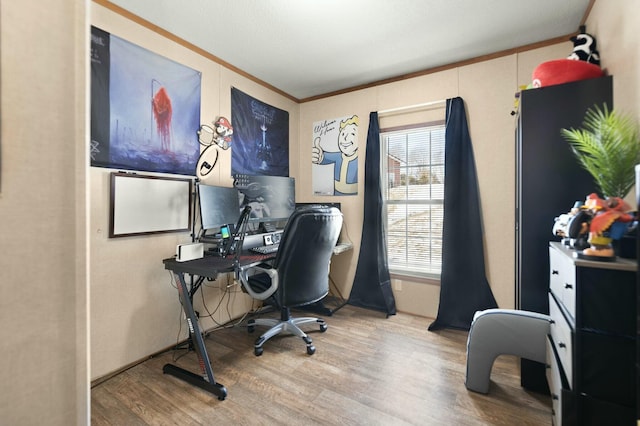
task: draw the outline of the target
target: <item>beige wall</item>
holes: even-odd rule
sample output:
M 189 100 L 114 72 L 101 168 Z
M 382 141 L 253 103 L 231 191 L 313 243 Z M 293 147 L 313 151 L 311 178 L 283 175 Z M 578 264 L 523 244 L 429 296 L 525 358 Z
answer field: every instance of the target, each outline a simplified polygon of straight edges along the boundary
M 586 23 L 588 32 L 596 36 L 601 60 L 601 65 L 609 74 L 614 76 L 613 82 L 614 88 L 614 107 L 640 118 L 640 44 L 637 32 L 640 22 L 640 8 L 637 0 L 597 0 Z
M 64 425 L 88 423 L 89 403 L 86 228 L 87 94 L 88 2 L 58 2 L 55 7 L 44 7 L 38 0 L 2 1 L 0 8 L 1 149 L 0 180 L 0 281 L 2 289 L 0 300 L 0 323 L 3 365 L 0 369 L 0 423 L 8 425 Z
M 101 377 L 175 344 L 177 340 L 186 338 L 186 329 L 182 323 L 181 310 L 172 278 L 162 265 L 162 260 L 175 254 L 176 244 L 190 242 L 191 238 L 189 232 L 118 238 L 108 238 L 109 214 L 109 176 L 111 169 L 90 167 L 91 195 L 91 225 L 89 230 L 91 265 L 91 379 Z M 201 105 L 201 122 L 210 124 L 219 116 L 231 117 L 230 87 L 235 87 L 267 103 L 290 112 L 291 157 L 297 157 L 298 109 L 297 104 L 143 27 L 101 6 L 92 4 L 91 24 L 112 34 L 202 72 Z M 195 301 L 195 307 L 204 316 L 213 311 L 226 291 L 227 284 L 233 282 L 232 276 L 225 274 L 216 281 L 203 286 L 205 300 L 204 307 L 199 296 Z M 221 151 L 218 164 L 205 183 L 232 187 L 230 150 Z M 229 290 L 231 318 L 239 317 L 251 307 L 252 300 L 235 286 Z M 225 299 L 224 307 L 210 318 L 202 318 L 202 328 L 208 329 L 230 320 Z M 299 173 L 294 160 L 290 173 L 295 177 Z
M 601 0 L 596 2 L 586 23 L 588 32 L 595 35 L 603 69 L 613 76 L 614 98 L 614 107 L 619 110 L 630 115 L 640 122 L 640 44 L 637 30 L 640 25 L 640 8 L 636 0 Z M 634 188 L 625 199 L 632 206 L 637 205 Z

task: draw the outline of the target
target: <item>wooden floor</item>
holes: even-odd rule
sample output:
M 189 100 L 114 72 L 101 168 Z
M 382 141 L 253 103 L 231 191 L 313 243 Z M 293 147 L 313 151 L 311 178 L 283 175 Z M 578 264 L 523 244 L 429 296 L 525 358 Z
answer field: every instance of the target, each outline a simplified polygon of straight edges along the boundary
M 273 338 L 264 345 L 264 355 L 257 357 L 253 355 L 253 342 L 263 328 L 250 335 L 244 327 L 238 326 L 211 332 L 205 340 L 216 379 L 228 389 L 228 396 L 224 401 L 176 378 L 162 373 L 162 366 L 179 356 L 175 364 L 194 372 L 198 371 L 197 357 L 193 352 L 171 351 L 150 359 L 93 387 L 91 397 L 92 425 L 316 425 L 551 425 L 551 403 L 549 397 L 523 390 L 519 384 L 519 361 L 514 357 L 502 355 L 494 363 L 490 392 L 486 396 L 468 391 L 464 386 L 466 359 L 466 332 L 451 330 L 432 332 L 426 330 L 431 320 L 406 314 L 399 314 L 386 318 L 384 314 L 347 305 L 326 319 L 330 328 L 324 333 L 310 331 L 317 353 L 307 356 L 303 340 L 290 335 Z

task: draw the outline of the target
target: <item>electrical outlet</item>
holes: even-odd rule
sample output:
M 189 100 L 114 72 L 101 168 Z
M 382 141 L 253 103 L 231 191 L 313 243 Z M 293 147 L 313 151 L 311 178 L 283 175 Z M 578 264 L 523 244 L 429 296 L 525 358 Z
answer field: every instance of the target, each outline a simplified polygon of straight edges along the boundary
M 394 280 L 393 282 L 393 286 L 394 290 L 398 291 L 402 291 L 402 281 L 400 280 Z

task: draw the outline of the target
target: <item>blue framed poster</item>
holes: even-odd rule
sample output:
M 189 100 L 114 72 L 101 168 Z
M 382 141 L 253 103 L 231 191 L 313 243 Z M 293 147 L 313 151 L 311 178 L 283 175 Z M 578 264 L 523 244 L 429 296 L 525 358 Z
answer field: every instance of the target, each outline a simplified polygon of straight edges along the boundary
M 92 26 L 91 53 L 91 137 L 90 148 L 91 166 L 190 175 L 194 175 L 200 149 L 197 134 L 200 125 L 201 73 Z
M 231 92 L 232 121 L 234 129 L 232 151 L 232 175 L 242 174 L 246 175 L 289 176 L 289 113 L 269 105 L 250 96 L 237 89 L 232 87 Z

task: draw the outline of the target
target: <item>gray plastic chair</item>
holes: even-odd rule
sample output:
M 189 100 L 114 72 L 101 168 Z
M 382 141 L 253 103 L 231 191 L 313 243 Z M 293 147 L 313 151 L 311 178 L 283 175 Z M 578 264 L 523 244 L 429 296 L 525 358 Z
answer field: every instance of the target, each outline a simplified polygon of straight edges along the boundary
M 465 385 L 469 390 L 486 394 L 489 390 L 491 369 L 495 360 L 499 355 L 508 354 L 539 362 L 546 363 L 546 338 L 550 331 L 551 316 L 533 312 L 519 310 L 497 309 L 490 309 L 482 311 L 476 311 L 469 332 L 467 344 L 467 360 Z

